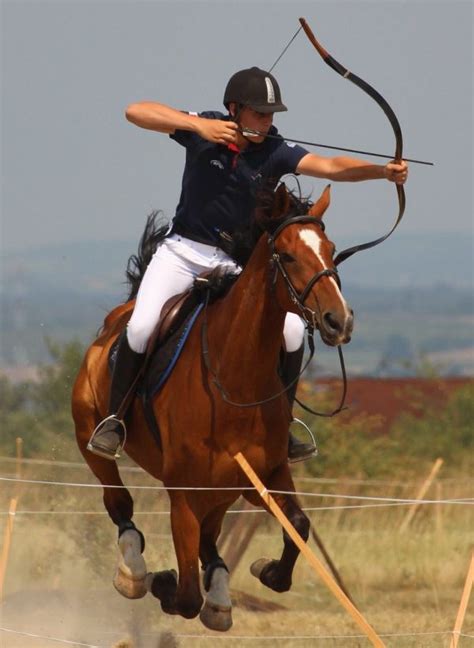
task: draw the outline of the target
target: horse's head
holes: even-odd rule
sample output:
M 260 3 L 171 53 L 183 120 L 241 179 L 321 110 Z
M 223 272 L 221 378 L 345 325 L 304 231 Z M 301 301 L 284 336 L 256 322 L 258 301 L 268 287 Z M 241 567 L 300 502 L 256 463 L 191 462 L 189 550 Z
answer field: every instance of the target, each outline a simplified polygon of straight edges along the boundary
M 270 216 L 267 221 L 267 229 L 269 236 L 276 294 L 280 304 L 285 310 L 295 312 L 320 331 L 321 337 L 326 344 L 333 346 L 350 341 L 353 325 L 353 312 L 345 300 L 341 292 L 339 276 L 333 261 L 335 246 L 326 236 L 322 218 L 330 202 L 330 187 L 326 187 L 318 201 L 312 206 L 302 212 L 300 206 L 304 205 L 288 192 L 282 183 L 275 193 Z

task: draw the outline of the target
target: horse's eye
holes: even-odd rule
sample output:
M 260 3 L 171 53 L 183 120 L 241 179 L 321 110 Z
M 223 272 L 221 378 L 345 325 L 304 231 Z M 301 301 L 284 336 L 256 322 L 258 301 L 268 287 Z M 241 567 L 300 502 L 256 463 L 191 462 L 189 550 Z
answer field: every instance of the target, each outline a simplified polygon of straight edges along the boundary
M 291 263 L 296 261 L 296 259 L 290 254 L 286 252 L 282 252 L 281 254 L 280 252 L 280 258 L 283 263 Z

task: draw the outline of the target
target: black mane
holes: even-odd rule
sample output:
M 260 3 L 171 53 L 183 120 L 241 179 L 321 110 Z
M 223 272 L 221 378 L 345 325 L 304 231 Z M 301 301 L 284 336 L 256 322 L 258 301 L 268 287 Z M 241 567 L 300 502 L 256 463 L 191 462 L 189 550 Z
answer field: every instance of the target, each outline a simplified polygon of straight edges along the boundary
M 272 216 L 272 211 L 275 199 L 275 192 L 269 188 L 261 191 L 257 197 L 257 205 L 254 212 L 253 217 L 248 223 L 232 235 L 232 241 L 223 246 L 225 252 L 241 266 L 244 267 L 248 261 L 259 239 L 264 232 L 273 234 L 282 223 L 289 218 L 307 214 L 312 206 L 312 202 L 307 199 L 297 196 L 295 192 L 287 190 L 290 200 L 290 209 L 278 217 Z
M 234 232 L 231 238 L 222 240 L 222 248 L 239 266 L 244 267 L 248 261 L 259 239 L 264 232 L 273 233 L 287 218 L 307 214 L 312 205 L 310 201 L 299 196 L 294 192 L 287 190 L 290 198 L 290 210 L 278 217 L 272 215 L 275 198 L 275 192 L 271 189 L 264 189 L 257 195 L 257 204 L 252 218 L 240 229 Z M 164 239 L 168 233 L 170 228 L 161 211 L 153 211 L 147 218 L 145 228 L 139 243 L 137 254 L 130 256 L 127 264 L 126 277 L 129 288 L 128 302 L 135 298 L 145 271 L 153 256 L 158 246 Z M 217 272 L 216 283 L 221 286 L 216 287 L 217 293 L 222 285 L 228 282 Z
M 126 271 L 126 279 L 129 286 L 129 294 L 126 301 L 134 299 L 137 295 L 140 284 L 146 269 L 150 262 L 158 246 L 164 239 L 169 231 L 170 227 L 169 223 L 165 220 L 162 211 L 153 211 L 147 218 L 145 228 L 139 242 L 138 250 L 137 254 L 131 255 L 128 260 Z

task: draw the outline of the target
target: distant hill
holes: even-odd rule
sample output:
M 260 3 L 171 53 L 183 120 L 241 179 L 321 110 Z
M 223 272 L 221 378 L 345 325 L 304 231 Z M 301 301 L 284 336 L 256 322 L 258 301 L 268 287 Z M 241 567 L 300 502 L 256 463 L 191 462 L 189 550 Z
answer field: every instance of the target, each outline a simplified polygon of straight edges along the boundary
M 373 249 L 356 254 L 340 266 L 343 282 L 365 287 L 378 287 L 383 290 L 389 287 L 429 286 L 444 284 L 449 287 L 471 288 L 474 282 L 473 241 L 472 232 L 457 233 L 420 233 L 414 234 L 396 233 L 381 245 Z M 39 288 L 50 285 L 70 291 L 76 289 L 116 294 L 120 292 L 128 257 L 136 252 L 138 241 L 90 241 L 82 240 L 58 245 L 44 246 L 18 251 L 3 251 L 2 258 L 3 278 L 6 284 L 26 282 Z M 337 240 L 339 250 L 367 240 L 368 238 Z
M 422 235 L 399 235 L 374 250 L 360 253 L 340 266 L 344 292 L 356 312 L 354 337 L 347 350 L 350 371 L 360 374 L 406 375 L 418 370 L 421 357 L 430 360 L 445 374 L 472 374 L 474 370 L 473 351 L 474 302 L 472 289 L 473 269 L 470 236 L 433 234 Z M 3 253 L 2 263 L 0 360 L 3 365 L 33 365 L 49 359 L 45 338 L 68 340 L 74 337 L 87 341 L 95 334 L 108 310 L 126 298 L 125 271 L 128 257 L 136 251 L 136 244 L 122 241 L 94 242 L 79 241 L 58 246 L 45 246 L 24 251 Z M 318 343 L 318 363 L 329 373 L 336 371 L 333 353 Z

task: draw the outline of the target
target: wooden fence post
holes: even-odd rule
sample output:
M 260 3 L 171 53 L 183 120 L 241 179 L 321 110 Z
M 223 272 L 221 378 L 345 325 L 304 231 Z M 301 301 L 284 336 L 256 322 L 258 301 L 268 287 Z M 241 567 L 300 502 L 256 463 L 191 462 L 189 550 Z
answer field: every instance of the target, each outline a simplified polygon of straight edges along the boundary
M 229 542 L 223 557 L 225 563 L 231 576 L 235 571 L 249 545 L 252 538 L 260 523 L 260 513 L 254 513 L 249 521 L 244 515 L 238 521 L 233 530 L 235 534 L 229 535 Z M 250 506 L 243 510 L 251 510 Z
M 260 496 L 268 507 L 309 562 L 318 575 L 329 589 L 349 613 L 357 624 L 364 632 L 376 648 L 385 648 L 385 645 L 375 631 L 369 624 L 358 610 L 340 588 L 336 582 L 325 569 L 323 565 L 307 545 L 296 530 L 260 480 L 243 455 L 239 452 L 234 457 L 255 487 Z
M 11 499 L 8 514 L 6 526 L 4 532 L 2 550 L 0 557 L 0 604 L 3 599 L 4 584 L 8 560 L 14 523 L 14 519 L 18 502 L 19 492 L 20 487 L 17 483 L 17 496 Z M 21 437 L 16 437 L 16 478 L 20 480 L 22 472 L 22 457 L 23 441 Z
M 22 475 L 22 471 L 23 449 L 23 440 L 21 437 L 17 437 L 16 440 L 16 478 L 21 480 Z
M 435 513 L 435 527 L 438 534 L 442 533 L 443 525 L 443 505 L 437 503 Z M 444 499 L 443 494 L 443 487 L 441 482 L 437 480 L 436 485 L 436 498 L 440 503 Z
M 4 533 L 2 552 L 0 558 L 0 604 L 3 599 L 3 589 L 9 553 L 14 522 L 14 517 L 16 513 L 17 502 L 17 498 L 11 498 L 6 526 Z
M 442 465 L 444 460 L 441 458 L 437 458 L 428 477 L 425 481 L 417 494 L 415 498 L 417 501 L 412 503 L 405 518 L 404 519 L 399 529 L 400 533 L 404 532 L 408 527 L 410 523 L 418 509 L 420 505 L 420 500 L 423 498 Z
M 458 612 L 455 623 L 455 626 L 453 630 L 453 634 L 450 645 L 450 648 L 457 648 L 464 619 L 474 579 L 474 551 L 471 556 L 471 560 L 462 595 Z

